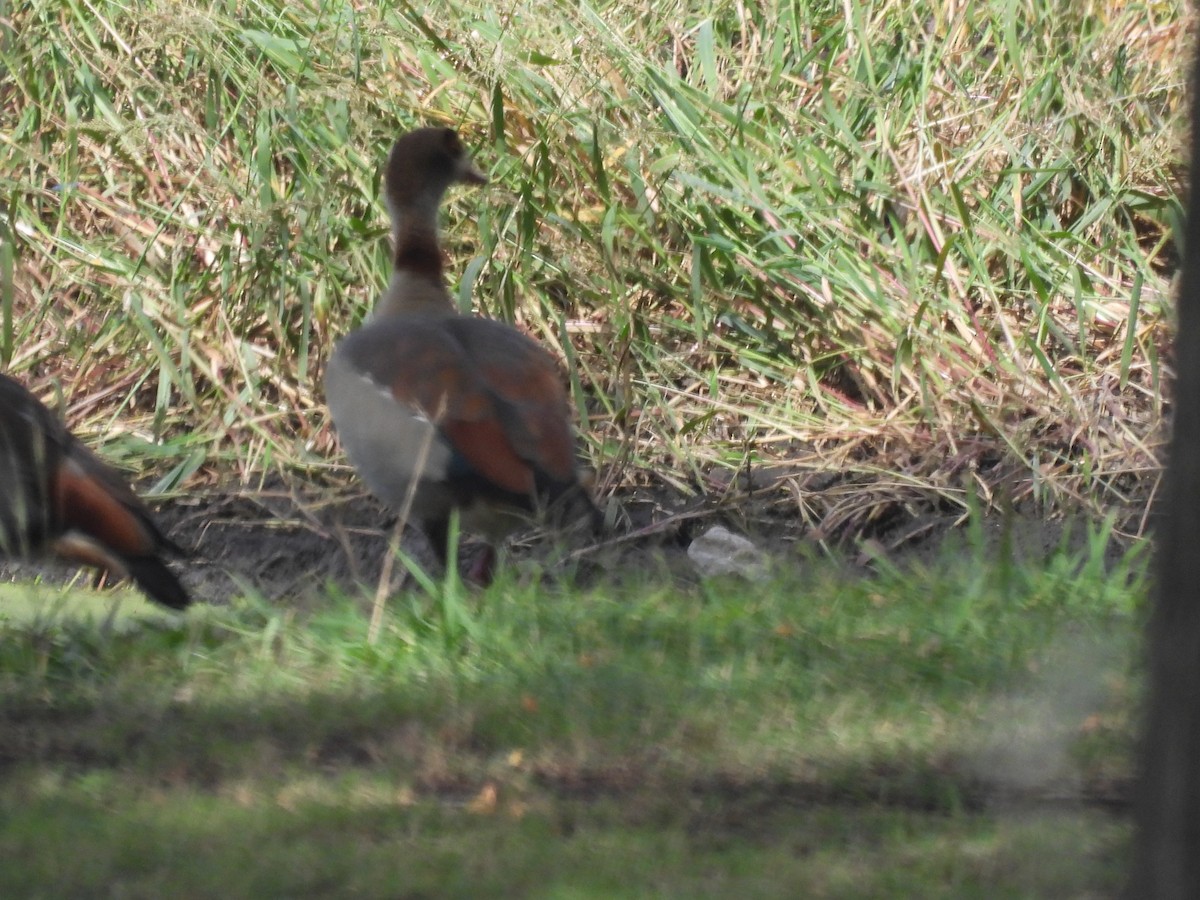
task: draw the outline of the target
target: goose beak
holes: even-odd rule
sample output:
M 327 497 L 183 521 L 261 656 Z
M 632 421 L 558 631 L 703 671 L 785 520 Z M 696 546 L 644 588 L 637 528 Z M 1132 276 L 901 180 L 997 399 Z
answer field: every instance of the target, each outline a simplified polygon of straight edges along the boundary
M 461 161 L 458 173 L 458 181 L 465 183 L 479 185 L 486 184 L 488 180 L 487 175 L 479 169 L 469 157 L 464 156 Z

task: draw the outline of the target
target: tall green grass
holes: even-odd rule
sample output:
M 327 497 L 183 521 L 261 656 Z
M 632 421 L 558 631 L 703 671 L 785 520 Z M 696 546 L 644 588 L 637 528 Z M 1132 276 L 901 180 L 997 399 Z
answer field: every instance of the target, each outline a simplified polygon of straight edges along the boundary
M 900 4 L 635 2 L 416 5 L 321 2 L 114 3 L 37 0 L 14 7 L 0 48 L 1 188 L 0 277 L 0 359 L 36 380 L 61 378 L 74 424 L 110 436 L 118 423 L 141 439 L 168 441 L 164 488 L 208 466 L 245 481 L 273 468 L 324 467 L 335 447 L 317 384 L 329 346 L 364 316 L 387 274 L 386 222 L 378 197 L 381 159 L 400 130 L 430 122 L 458 126 L 494 179 L 485 191 L 455 193 L 446 222 L 461 305 L 521 321 L 573 363 L 582 422 L 607 487 L 650 478 L 684 491 L 704 490 L 709 469 L 783 460 L 801 490 L 829 472 L 860 476 L 853 523 L 876 517 L 879 505 L 935 501 L 965 508 L 964 479 L 1019 500 L 1119 505 L 1154 471 L 1176 188 L 1185 34 L 1182 2 Z M 811 523 L 839 520 L 846 498 L 814 492 L 798 508 Z

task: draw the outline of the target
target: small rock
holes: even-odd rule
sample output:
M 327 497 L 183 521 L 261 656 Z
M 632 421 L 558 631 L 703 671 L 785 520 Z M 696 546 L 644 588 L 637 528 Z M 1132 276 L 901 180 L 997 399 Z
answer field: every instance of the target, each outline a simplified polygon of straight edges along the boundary
M 731 574 L 736 574 L 754 581 L 765 580 L 769 575 L 769 560 L 765 553 L 745 537 L 733 533 L 722 526 L 714 526 L 691 542 L 687 550 L 688 557 L 703 576 L 708 577 Z

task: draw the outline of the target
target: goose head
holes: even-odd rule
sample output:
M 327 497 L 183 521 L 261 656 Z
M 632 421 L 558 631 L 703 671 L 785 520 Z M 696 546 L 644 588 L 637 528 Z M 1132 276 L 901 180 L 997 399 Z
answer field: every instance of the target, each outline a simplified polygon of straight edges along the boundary
M 425 127 L 405 134 L 394 143 L 388 158 L 385 173 L 386 200 L 394 223 L 409 214 L 416 213 L 436 217 L 437 208 L 444 193 L 453 184 L 461 183 L 481 185 L 486 183 L 487 177 L 473 162 L 459 136 L 453 129 L 444 127 Z

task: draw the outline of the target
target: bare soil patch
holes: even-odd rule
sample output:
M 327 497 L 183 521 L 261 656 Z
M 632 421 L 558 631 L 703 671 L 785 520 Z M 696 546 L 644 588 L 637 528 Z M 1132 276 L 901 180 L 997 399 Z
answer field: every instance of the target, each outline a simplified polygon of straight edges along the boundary
M 871 559 L 882 556 L 898 564 L 930 563 L 946 550 L 979 538 L 969 536 L 963 511 L 939 506 L 935 499 L 919 506 L 897 504 L 888 512 L 831 535 L 802 522 L 777 491 L 767 491 L 732 502 L 689 497 L 659 487 L 629 488 L 609 504 L 617 510 L 605 535 L 597 541 L 581 536 L 564 546 L 534 528 L 510 541 L 502 565 L 515 566 L 532 578 L 571 578 L 588 585 L 654 574 L 686 584 L 700 579 L 685 552 L 693 537 L 718 523 L 749 537 L 779 565 L 803 565 L 806 554 L 835 550 L 851 570 L 866 571 Z M 164 530 L 190 555 L 175 564 L 189 590 L 201 601 L 221 604 L 249 590 L 272 602 L 306 604 L 332 588 L 348 593 L 376 588 L 397 515 L 357 486 L 300 485 L 275 477 L 259 490 L 195 494 L 161 504 L 155 512 Z M 1082 549 L 1094 524 L 1084 513 L 1048 515 L 1027 507 L 984 516 L 979 533 L 990 548 L 1031 564 L 1062 548 Z M 1115 560 L 1130 543 L 1125 536 L 1145 530 L 1144 508 L 1130 507 L 1121 518 L 1105 552 Z M 52 580 L 70 578 L 74 571 L 55 564 L 3 564 L 0 574 L 15 579 L 36 570 Z M 437 571 L 430 547 L 417 529 L 406 530 L 403 549 L 422 566 Z M 465 561 L 482 549 L 469 535 L 460 550 Z M 403 573 L 397 569 L 392 577 L 398 585 Z
M 338 491 L 298 490 L 281 486 L 253 493 L 218 494 L 165 505 L 158 514 L 173 538 L 195 555 L 180 565 L 190 589 L 210 602 L 221 602 L 251 587 L 270 600 L 302 599 L 316 591 L 374 589 L 397 516 L 369 495 L 352 489 Z M 571 577 L 590 583 L 605 579 L 617 581 L 648 572 L 688 582 L 698 579 L 685 550 L 694 536 L 719 522 L 750 537 L 782 565 L 803 565 L 803 553 L 812 551 L 816 536 L 793 516 L 781 513 L 777 502 L 767 499 L 742 504 L 731 510 L 665 492 L 643 489 L 621 498 L 619 522 L 598 543 L 581 537 L 568 547 L 556 546 L 534 528 L 520 536 L 507 547 L 507 562 L 539 577 Z M 874 555 L 883 555 L 899 563 L 932 561 L 950 546 L 965 545 L 969 540 L 962 513 L 930 509 L 917 514 L 905 514 L 857 535 L 845 535 L 833 545 L 851 568 L 863 568 Z M 984 541 L 995 551 L 1011 552 L 1018 561 L 1035 562 L 1062 548 L 1081 549 L 1088 540 L 1089 522 L 1082 516 L 1044 516 L 1040 512 L 1019 510 L 985 517 L 980 530 Z M 410 527 L 404 536 L 403 549 L 425 567 L 436 566 L 424 536 Z M 1115 536 L 1108 541 L 1107 555 L 1115 560 L 1129 543 Z M 480 545 L 469 537 L 462 543 L 464 559 L 480 551 Z

